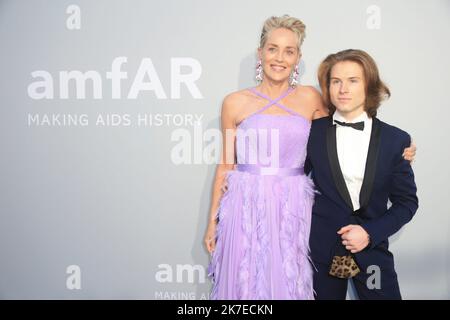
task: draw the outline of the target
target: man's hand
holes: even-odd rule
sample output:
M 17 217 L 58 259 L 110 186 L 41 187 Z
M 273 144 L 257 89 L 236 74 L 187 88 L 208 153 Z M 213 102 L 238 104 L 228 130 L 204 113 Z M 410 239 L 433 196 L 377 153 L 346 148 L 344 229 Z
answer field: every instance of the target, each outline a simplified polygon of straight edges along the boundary
M 342 243 L 345 247 L 345 248 L 353 253 L 361 252 L 369 244 L 370 238 L 367 232 L 359 225 L 348 225 L 341 228 L 337 233 L 342 237 Z

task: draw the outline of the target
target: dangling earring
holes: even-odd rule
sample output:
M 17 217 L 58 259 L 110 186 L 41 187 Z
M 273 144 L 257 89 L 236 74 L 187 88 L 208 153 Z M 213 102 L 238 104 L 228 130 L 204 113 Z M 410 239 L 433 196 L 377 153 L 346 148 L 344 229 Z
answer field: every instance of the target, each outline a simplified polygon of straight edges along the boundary
M 256 74 L 255 78 L 257 82 L 261 82 L 262 80 L 262 63 L 261 59 L 260 59 L 257 64 L 256 69 Z
M 291 78 L 290 85 L 292 86 L 296 86 L 298 82 L 298 79 L 297 79 L 299 75 L 298 65 L 296 65 L 294 69 L 294 71 L 291 76 Z

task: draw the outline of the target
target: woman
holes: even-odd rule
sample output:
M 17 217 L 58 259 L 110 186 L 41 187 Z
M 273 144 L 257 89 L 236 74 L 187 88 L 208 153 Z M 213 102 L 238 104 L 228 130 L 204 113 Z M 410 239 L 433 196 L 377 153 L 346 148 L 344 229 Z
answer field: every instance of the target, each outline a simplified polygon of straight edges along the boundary
M 301 56 L 301 45 L 305 37 L 305 25 L 298 19 L 286 15 L 281 17 L 272 17 L 266 20 L 263 27 L 258 50 L 259 59 L 256 78 L 261 82 L 257 87 L 243 90 L 228 95 L 223 102 L 221 120 L 223 135 L 223 149 L 221 162 L 217 167 L 213 189 L 209 222 L 204 241 L 207 249 L 213 256 L 208 272 L 214 282 L 211 299 L 313 299 L 312 267 L 309 261 L 309 237 L 311 214 L 314 194 L 312 180 L 302 172 L 312 120 L 328 115 L 319 93 L 313 87 L 297 85 L 298 67 Z M 268 160 L 265 150 L 271 150 Z

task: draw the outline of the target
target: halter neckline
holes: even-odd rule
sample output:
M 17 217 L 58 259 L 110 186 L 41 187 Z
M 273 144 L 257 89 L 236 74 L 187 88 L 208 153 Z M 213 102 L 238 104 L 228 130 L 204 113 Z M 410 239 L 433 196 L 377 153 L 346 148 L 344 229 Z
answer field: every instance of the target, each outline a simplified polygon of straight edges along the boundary
M 257 90 L 256 91 L 256 87 L 254 87 L 250 88 L 250 92 L 251 91 L 257 95 L 271 102 L 275 103 L 280 100 L 287 96 L 293 89 L 293 87 L 289 86 L 290 87 L 281 94 L 281 95 L 274 99 L 272 99 L 268 96 Z
M 269 101 L 269 103 L 257 111 L 253 114 L 251 115 L 257 114 L 262 112 L 268 108 L 273 105 L 277 105 L 277 106 L 291 114 L 295 115 L 299 115 L 298 113 L 283 105 L 279 103 L 280 100 L 284 98 L 291 92 L 295 89 L 294 88 L 290 86 L 288 89 L 275 99 L 272 99 L 266 95 L 260 92 L 253 87 L 249 89 L 252 92 L 258 96 L 265 99 Z

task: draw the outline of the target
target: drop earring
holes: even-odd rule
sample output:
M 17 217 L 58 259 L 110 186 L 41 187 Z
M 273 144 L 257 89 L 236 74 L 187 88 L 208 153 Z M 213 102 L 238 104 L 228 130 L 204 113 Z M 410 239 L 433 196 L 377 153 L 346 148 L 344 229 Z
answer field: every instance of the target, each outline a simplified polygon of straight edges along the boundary
M 298 83 L 298 78 L 299 74 L 298 65 L 296 65 L 294 69 L 294 71 L 291 76 L 291 78 L 290 85 L 292 86 L 296 86 Z
M 258 83 L 262 81 L 262 63 L 261 59 L 260 59 L 257 64 L 256 69 L 256 74 L 255 78 Z

